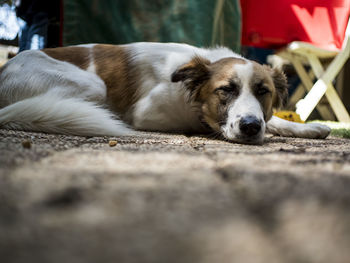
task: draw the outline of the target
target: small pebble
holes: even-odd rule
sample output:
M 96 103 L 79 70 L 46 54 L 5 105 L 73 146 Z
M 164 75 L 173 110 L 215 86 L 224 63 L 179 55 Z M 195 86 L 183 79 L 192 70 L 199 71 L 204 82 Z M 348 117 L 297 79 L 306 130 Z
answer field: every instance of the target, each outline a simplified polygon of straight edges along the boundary
M 22 143 L 23 148 L 30 149 L 31 147 L 31 141 L 27 140 L 23 140 Z
M 109 142 L 109 146 L 112 147 L 116 146 L 118 142 L 114 140 L 110 140 Z

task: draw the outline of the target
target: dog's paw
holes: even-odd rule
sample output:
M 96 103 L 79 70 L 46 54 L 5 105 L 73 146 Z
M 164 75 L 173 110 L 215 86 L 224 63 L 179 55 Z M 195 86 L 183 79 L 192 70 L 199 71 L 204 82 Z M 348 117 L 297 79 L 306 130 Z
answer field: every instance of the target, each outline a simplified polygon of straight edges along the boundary
M 305 125 L 305 129 L 302 132 L 302 137 L 306 138 L 317 139 L 323 139 L 327 137 L 330 134 L 331 130 L 332 129 L 327 126 L 322 124 L 316 123 L 306 123 L 308 124 L 303 124 Z

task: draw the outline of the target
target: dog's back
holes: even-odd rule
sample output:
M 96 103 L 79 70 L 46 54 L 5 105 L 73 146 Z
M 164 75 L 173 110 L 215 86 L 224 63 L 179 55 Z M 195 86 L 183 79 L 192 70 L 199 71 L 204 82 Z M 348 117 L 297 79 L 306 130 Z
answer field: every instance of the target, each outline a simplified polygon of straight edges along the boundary
M 4 128 L 35 131 L 42 131 L 56 133 L 82 135 L 119 135 L 131 132 L 122 121 L 116 120 L 114 115 L 102 107 L 106 93 L 105 83 L 93 73 L 82 70 L 73 64 L 51 58 L 42 51 L 26 51 L 19 54 L 1 68 L 0 79 L 0 126 Z

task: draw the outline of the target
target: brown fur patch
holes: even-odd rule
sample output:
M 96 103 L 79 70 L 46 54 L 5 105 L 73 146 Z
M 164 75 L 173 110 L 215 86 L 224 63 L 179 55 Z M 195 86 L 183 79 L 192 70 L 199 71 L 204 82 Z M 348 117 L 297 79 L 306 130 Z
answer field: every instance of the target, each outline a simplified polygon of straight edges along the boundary
M 186 89 L 189 90 L 191 100 L 196 101 L 199 99 L 199 92 L 202 86 L 211 76 L 209 70 L 210 61 L 202 57 L 198 56 L 194 56 L 191 61 L 185 64 L 180 67 L 172 74 L 171 79 L 172 82 L 177 82 L 181 81 L 185 83 Z
M 72 47 L 50 48 L 45 49 L 41 50 L 49 56 L 55 59 L 68 62 L 77 66 L 84 70 L 86 70 L 88 67 L 90 63 L 90 49 L 86 47 L 81 47 L 76 46 Z
M 272 77 L 277 93 L 277 95 L 273 103 L 273 105 L 275 108 L 279 108 L 284 106 L 287 104 L 288 96 L 288 84 L 286 75 L 281 71 L 277 69 L 272 69 Z
M 271 75 L 269 70 L 267 70 L 267 67 L 252 61 L 253 65 L 253 76 L 251 80 L 250 87 L 251 91 L 255 96 L 258 100 L 260 104 L 263 111 L 265 121 L 267 121 L 271 118 L 273 111 L 273 104 L 274 100 L 277 95 L 277 92 Z M 258 94 L 264 91 L 269 91 L 265 94 Z
M 135 72 L 135 68 L 130 65 L 130 59 L 127 53 L 123 47 L 113 45 L 97 44 L 91 47 L 68 47 L 43 49 L 42 51 L 55 59 L 68 62 L 77 66 L 84 70 L 88 68 L 91 62 L 93 62 L 95 67 L 96 73 L 104 82 L 107 88 L 107 102 L 112 110 L 118 113 L 120 117 L 127 121 L 124 117 L 126 117 L 125 114 L 137 100 L 136 90 L 137 80 L 137 75 Z
M 257 96 L 264 110 L 264 115 L 266 116 L 266 120 L 270 119 L 272 115 L 272 108 L 278 108 L 285 105 L 287 98 L 288 94 L 287 83 L 287 79 L 284 73 L 278 70 L 274 69 L 267 65 L 261 65 L 257 63 L 254 63 L 254 76 L 251 80 L 255 82 L 251 84 L 253 91 L 253 93 L 257 94 L 257 89 L 262 88 L 266 88 L 272 92 L 272 96 L 264 96 L 260 98 Z
M 93 57 L 97 73 L 105 83 L 107 88 L 107 101 L 112 109 L 120 114 L 125 114 L 136 101 L 137 99 L 137 93 L 138 77 L 135 72 L 135 68 L 130 64 L 130 58 L 127 51 L 123 47 L 111 45 L 98 44 L 93 47 Z

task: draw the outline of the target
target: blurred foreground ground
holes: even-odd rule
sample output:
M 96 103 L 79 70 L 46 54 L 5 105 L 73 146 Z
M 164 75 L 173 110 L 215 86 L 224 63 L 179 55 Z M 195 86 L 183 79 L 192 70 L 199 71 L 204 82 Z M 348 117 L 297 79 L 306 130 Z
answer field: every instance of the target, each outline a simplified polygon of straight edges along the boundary
M 225 262 L 253 263 L 294 262 L 350 262 L 350 140 L 332 137 L 325 140 L 312 140 L 277 137 L 269 137 L 263 146 L 242 145 L 198 137 L 146 133 L 141 137 L 113 138 L 119 141 L 115 147 L 110 147 L 108 143 L 111 138 L 103 137 L 91 138 L 0 130 L 0 262 L 54 263 L 123 262 Z

